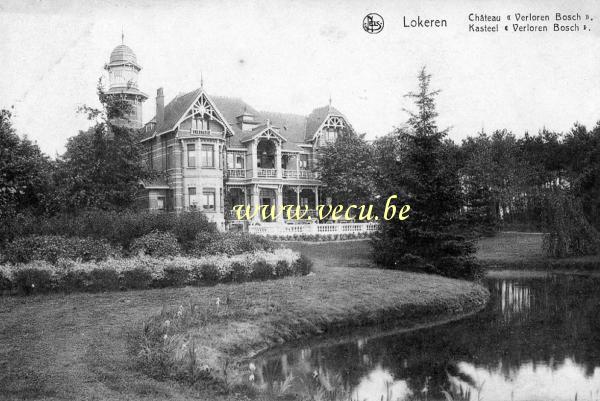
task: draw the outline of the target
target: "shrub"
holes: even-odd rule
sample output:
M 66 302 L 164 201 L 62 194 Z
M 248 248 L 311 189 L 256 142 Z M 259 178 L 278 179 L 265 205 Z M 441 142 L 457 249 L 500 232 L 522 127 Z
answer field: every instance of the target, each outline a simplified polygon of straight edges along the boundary
M 285 260 L 278 260 L 275 266 L 275 274 L 280 277 L 292 275 L 295 273 L 292 264 Z
M 175 256 L 181 253 L 181 248 L 174 234 L 167 232 L 161 232 L 155 231 L 134 240 L 131 246 L 131 250 L 133 253 L 149 255 L 155 257 Z
M 0 265 L 0 293 L 4 291 L 10 291 L 12 288 L 12 282 L 11 278 L 12 276 L 8 270 L 8 269 L 3 266 Z
M 106 291 L 110 291 L 115 290 L 119 288 L 119 276 L 116 270 L 108 268 L 96 268 L 91 271 L 89 275 L 89 282 L 88 289 L 95 292 Z
M 274 243 L 265 237 L 244 233 L 199 233 L 196 238 L 189 252 L 196 256 L 223 254 L 230 255 L 234 255 L 248 252 L 261 251 L 269 251 L 274 249 Z
M 263 260 L 258 260 L 252 265 L 252 269 L 251 278 L 258 280 L 266 280 L 274 277 L 274 266 L 270 265 L 270 264 Z
M 81 270 L 70 270 L 65 273 L 61 278 L 59 285 L 60 289 L 66 292 L 70 292 L 81 291 L 85 289 L 91 280 L 88 272 Z
M 213 263 L 206 263 L 200 266 L 201 276 L 202 280 L 208 283 L 214 283 L 218 281 L 221 277 L 218 266 Z
M 22 269 L 18 269 L 13 275 L 14 285 L 19 292 L 25 294 L 43 293 L 48 291 L 52 288 L 51 273 L 49 270 L 36 268 L 26 268 Z
M 103 260 L 110 256 L 118 253 L 107 241 L 90 238 L 83 238 L 45 235 L 40 237 L 36 235 L 17 239 L 7 245 L 4 254 L 5 260 L 11 263 L 26 263 L 33 260 L 44 260 L 55 264 L 60 259 L 69 259 L 87 261 L 94 260 L 96 261 Z
M 460 278 L 474 280 L 483 277 L 483 268 L 478 264 L 474 258 L 461 256 L 447 256 L 439 259 L 434 263 L 438 274 L 449 277 L 456 278 Z
M 231 280 L 235 282 L 242 282 L 246 281 L 251 278 L 252 270 L 252 265 L 239 262 L 233 262 L 231 266 Z
M 169 287 L 176 287 L 183 286 L 187 284 L 190 278 L 190 272 L 181 266 L 166 266 L 164 270 L 164 276 L 161 282 L 162 286 Z
M 122 273 L 122 279 L 121 283 L 122 287 L 126 288 L 135 289 L 145 289 L 150 288 L 153 280 L 151 272 L 147 269 L 143 267 L 137 267 L 131 270 L 127 270 Z
M 299 258 L 293 263 L 293 269 L 296 273 L 297 274 L 301 275 L 305 275 L 309 274 L 312 270 L 313 266 L 313 262 L 308 257 L 303 254 L 301 254 Z
M 188 212 L 175 214 L 134 211 L 113 211 L 92 210 L 73 214 L 61 214 L 51 217 L 26 214 L 19 214 L 15 217 L 4 222 L 4 226 L 0 228 L 0 241 L 9 241 L 15 238 L 34 235 L 60 235 L 68 237 L 89 237 L 106 240 L 113 244 L 128 248 L 135 239 L 155 231 L 172 232 L 183 246 L 187 246 L 199 232 L 212 232 L 217 231 L 214 223 L 209 222 L 201 212 Z

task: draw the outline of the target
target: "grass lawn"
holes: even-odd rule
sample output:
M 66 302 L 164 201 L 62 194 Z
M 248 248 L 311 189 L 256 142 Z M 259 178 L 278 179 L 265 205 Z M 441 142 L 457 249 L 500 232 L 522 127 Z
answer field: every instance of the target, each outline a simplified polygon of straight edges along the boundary
M 293 244 L 292 248 L 302 250 L 315 260 L 315 275 L 270 281 L 197 288 L 192 287 L 96 294 L 56 294 L 41 296 L 0 298 L 0 399 L 49 399 L 130 400 L 197 399 L 218 400 L 231 398 L 227 395 L 219 395 L 209 390 L 199 390 L 177 382 L 152 379 L 135 369 L 129 347 L 130 332 L 141 332 L 142 321 L 159 314 L 164 305 L 175 310 L 180 305 L 195 305 L 216 317 L 203 326 L 183 325 L 168 340 L 177 346 L 194 334 L 209 365 L 224 357 L 236 360 L 279 341 L 293 339 L 299 335 L 317 334 L 335 326 L 375 323 L 392 316 L 400 317 L 398 324 L 412 324 L 419 320 L 470 311 L 482 304 L 488 295 L 485 289 L 472 283 L 403 272 L 347 267 L 368 263 L 368 242 L 349 241 L 323 244 Z M 230 300 L 228 307 L 216 307 L 216 297 Z
M 563 270 L 567 271 L 582 270 L 600 270 L 600 256 L 571 257 L 558 259 L 547 257 L 542 250 L 543 235 L 536 233 L 500 232 L 496 236 L 482 239 L 478 242 L 478 250 L 475 256 L 489 269 L 500 270 L 504 269 L 525 270 Z

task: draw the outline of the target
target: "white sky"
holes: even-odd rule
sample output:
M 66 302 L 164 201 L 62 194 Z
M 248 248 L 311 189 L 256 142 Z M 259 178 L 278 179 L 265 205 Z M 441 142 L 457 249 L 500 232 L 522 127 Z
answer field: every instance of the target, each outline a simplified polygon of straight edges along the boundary
M 411 105 L 402 95 L 415 88 L 418 69 L 425 64 L 433 75 L 433 86 L 442 90 L 438 100 L 440 126 L 452 126 L 450 138 L 461 139 L 482 129 L 508 128 L 520 136 L 526 130 L 534 133 L 544 126 L 557 131 L 566 131 L 577 121 L 592 126 L 600 117 L 600 1 L 452 1 L 357 1 L 139 1 L 125 0 L 100 2 L 0 0 L 0 107 L 14 106 L 15 124 L 20 134 L 26 134 L 51 155 L 63 151 L 66 139 L 90 124 L 75 112 L 78 104 L 96 104 L 95 86 L 112 49 L 121 42 L 121 27 L 125 32 L 125 43 L 134 50 L 143 68 L 139 80 L 140 88 L 151 96 L 144 106 L 144 122 L 153 116 L 155 89 L 163 85 L 167 102 L 178 93 L 199 87 L 202 72 L 208 94 L 241 97 L 257 109 L 306 114 L 316 107 L 326 105 L 331 93 L 333 105 L 343 112 L 359 132 L 367 132 L 369 139 L 385 134 L 408 118 L 402 109 Z M 595 17 L 590 30 L 573 33 L 467 33 L 467 17 L 470 12 L 497 14 L 540 12 L 552 15 L 556 12 L 577 12 Z M 402 16 L 417 17 L 448 19 L 448 29 L 403 29 Z M 369 12 L 378 12 L 386 21 L 382 33 L 371 36 L 362 30 L 362 18 Z

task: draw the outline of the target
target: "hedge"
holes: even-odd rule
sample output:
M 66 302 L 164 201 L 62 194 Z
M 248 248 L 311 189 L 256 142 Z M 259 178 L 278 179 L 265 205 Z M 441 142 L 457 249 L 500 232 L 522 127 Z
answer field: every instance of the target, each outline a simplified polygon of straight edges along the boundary
M 131 258 L 120 258 L 94 262 L 77 262 L 61 259 L 55 265 L 45 261 L 35 261 L 24 264 L 0 265 L 0 293 L 13 292 L 28 294 L 52 291 L 86 291 L 90 292 L 167 287 L 189 285 L 207 285 L 223 282 L 239 282 L 253 279 L 258 280 L 272 279 L 293 275 L 305 275 L 310 272 L 312 265 L 309 259 L 289 249 L 276 249 L 272 251 L 259 251 L 230 256 L 226 255 L 214 255 L 197 258 L 186 257 L 156 258 L 145 256 L 139 256 Z

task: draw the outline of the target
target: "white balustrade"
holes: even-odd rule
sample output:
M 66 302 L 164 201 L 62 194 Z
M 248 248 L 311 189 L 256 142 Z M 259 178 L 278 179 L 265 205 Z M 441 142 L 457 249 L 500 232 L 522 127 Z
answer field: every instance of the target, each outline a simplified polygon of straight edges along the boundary
M 259 168 L 258 171 L 258 177 L 276 177 L 277 175 L 276 169 L 267 169 Z
M 246 170 L 244 169 L 228 169 L 228 176 L 231 178 L 245 178 L 246 176 Z
M 298 224 L 266 223 L 262 223 L 255 225 L 249 225 L 249 233 L 253 234 L 262 235 L 291 236 L 299 234 L 305 234 L 325 236 L 335 234 L 347 234 L 370 233 L 375 232 L 378 228 L 378 223 L 320 223 Z

